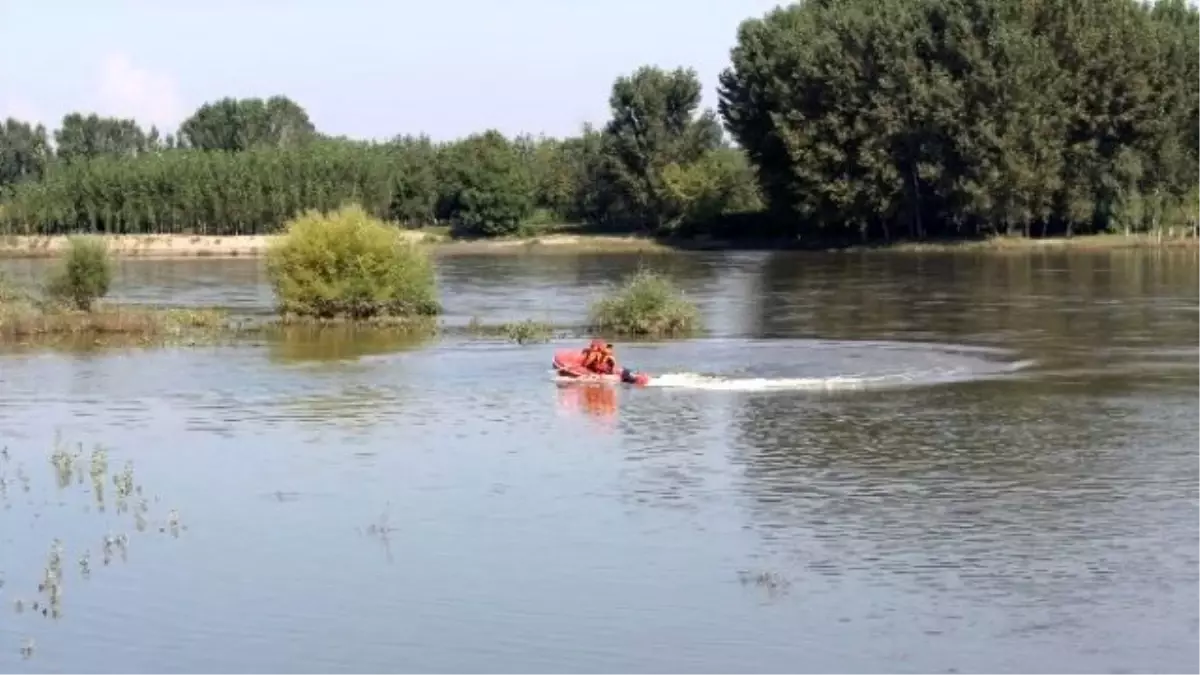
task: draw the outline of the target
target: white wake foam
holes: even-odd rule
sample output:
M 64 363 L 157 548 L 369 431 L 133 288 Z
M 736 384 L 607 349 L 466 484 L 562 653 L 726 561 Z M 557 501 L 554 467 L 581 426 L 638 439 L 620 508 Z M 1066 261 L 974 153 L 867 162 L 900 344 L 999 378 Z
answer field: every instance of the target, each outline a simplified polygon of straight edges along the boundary
M 895 376 L 877 376 L 873 377 L 857 376 L 807 377 L 787 378 L 733 378 L 710 376 L 693 373 L 669 373 L 652 377 L 647 386 L 654 387 L 720 391 L 743 391 L 747 392 L 781 390 L 848 390 L 887 386 L 890 382 L 895 386 L 911 383 L 912 379 Z
M 806 391 L 858 390 L 928 385 L 998 376 L 1024 369 L 1035 362 L 1028 360 L 1005 365 L 992 372 L 981 372 L 967 367 L 919 370 L 907 372 L 871 375 L 863 374 L 820 377 L 762 378 L 735 378 L 703 375 L 696 373 L 667 373 L 652 377 L 647 386 L 654 387 L 720 391 Z

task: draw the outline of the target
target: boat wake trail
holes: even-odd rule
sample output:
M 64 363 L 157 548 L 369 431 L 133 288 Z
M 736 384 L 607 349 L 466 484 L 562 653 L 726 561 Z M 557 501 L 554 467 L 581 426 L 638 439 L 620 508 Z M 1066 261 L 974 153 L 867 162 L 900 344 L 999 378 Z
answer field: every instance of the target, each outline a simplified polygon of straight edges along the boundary
M 993 378 L 1019 371 L 1033 365 L 1033 360 L 999 365 L 997 369 L 987 371 L 966 367 L 939 369 L 926 369 L 884 374 L 849 374 L 820 377 L 734 378 L 683 372 L 677 373 L 667 373 L 653 377 L 647 386 L 652 387 L 701 390 L 750 392 L 765 391 L 828 391 L 882 389 L 932 385 Z

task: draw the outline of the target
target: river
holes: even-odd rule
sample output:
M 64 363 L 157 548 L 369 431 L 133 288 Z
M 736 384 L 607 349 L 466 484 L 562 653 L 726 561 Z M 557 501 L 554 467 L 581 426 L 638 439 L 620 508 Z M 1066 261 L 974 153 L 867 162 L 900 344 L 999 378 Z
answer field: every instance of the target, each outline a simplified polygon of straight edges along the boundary
M 0 357 L 0 671 L 388 672 L 393 671 L 582 672 L 1198 672 L 1198 264 L 1195 250 L 985 255 L 714 253 L 649 256 L 642 261 L 673 274 L 702 309 L 708 332 L 692 341 L 617 344 L 622 363 L 663 377 L 647 389 L 560 389 L 546 372 L 552 350 L 579 339 L 523 346 L 456 333 L 423 344 L 291 337 L 222 347 L 25 351 Z M 581 324 L 589 301 L 640 262 L 634 255 L 446 256 L 437 261 L 448 324 L 531 318 L 566 326 Z M 245 313 L 269 313 L 272 298 L 260 263 L 251 260 L 123 261 L 112 297 L 131 302 L 226 306 Z M 38 589 L 54 540 L 60 541 L 61 595 L 50 609 Z M 94 445 L 108 449 L 101 501 L 88 473 Z M 56 470 L 50 459 L 57 434 L 79 458 Z M 43 261 L 0 262 L 17 280 L 37 273 Z

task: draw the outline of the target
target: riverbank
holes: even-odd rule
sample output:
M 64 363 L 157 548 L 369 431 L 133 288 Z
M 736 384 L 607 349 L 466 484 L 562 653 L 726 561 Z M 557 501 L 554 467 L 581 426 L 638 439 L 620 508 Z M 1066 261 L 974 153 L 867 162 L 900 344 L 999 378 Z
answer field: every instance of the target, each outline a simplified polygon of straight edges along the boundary
M 901 252 L 928 252 L 951 251 L 1009 252 L 1047 251 L 1060 250 L 1092 251 L 1126 249 L 1183 248 L 1200 248 L 1200 239 L 1190 235 L 1120 234 L 1098 234 L 1074 237 L 1032 238 L 1003 236 L 977 240 L 938 242 L 905 242 L 877 248 Z
M 1017 252 L 1051 250 L 1107 250 L 1133 248 L 1200 248 L 1200 239 L 1193 236 L 1137 234 L 1133 235 L 1112 234 L 1036 239 L 1017 237 L 998 237 L 976 240 L 918 242 L 841 246 L 777 240 L 732 240 L 710 239 L 660 240 L 644 236 L 608 234 L 575 234 L 557 233 L 519 238 L 454 240 L 441 231 L 401 230 L 402 234 L 413 241 L 429 245 L 437 255 L 472 254 L 494 254 L 608 252 L 664 252 L 674 250 L 781 250 L 792 249 L 854 252 L 869 251 L 914 252 Z M 164 259 L 257 257 L 264 255 L 276 235 L 205 236 L 193 235 L 112 235 L 105 238 L 113 255 L 121 257 Z M 57 256 L 67 243 L 67 236 L 31 236 L 11 235 L 0 237 L 0 258 L 35 258 Z
M 542 251 L 610 251 L 627 252 L 667 250 L 671 247 L 644 236 L 553 234 L 522 238 L 464 240 L 452 239 L 438 231 L 401 230 L 403 236 L 415 242 L 427 244 L 438 254 L 521 253 L 535 249 Z M 210 236 L 189 235 L 104 235 L 112 255 L 121 257 L 167 259 L 206 257 L 217 258 L 256 257 L 264 255 L 270 244 L 277 239 L 277 235 Z M 36 258 L 57 256 L 65 248 L 67 236 L 33 236 L 11 235 L 0 237 L 0 258 Z

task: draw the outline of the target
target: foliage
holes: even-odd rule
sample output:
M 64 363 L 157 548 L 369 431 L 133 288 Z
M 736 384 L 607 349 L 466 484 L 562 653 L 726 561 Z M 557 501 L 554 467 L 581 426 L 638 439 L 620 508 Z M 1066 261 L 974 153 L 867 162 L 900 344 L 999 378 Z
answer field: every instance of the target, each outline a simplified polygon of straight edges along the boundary
M 1145 6 L 1132 0 L 1048 0 L 1032 3 L 1015 0 L 839 0 L 796 4 L 742 24 L 730 67 L 721 77 L 720 109 L 728 128 L 757 167 L 765 195 L 776 212 L 796 224 L 788 230 L 795 235 L 873 239 L 1099 232 L 1113 227 L 1133 231 L 1159 228 L 1197 183 L 1197 10 L 1175 0 Z
M 401 136 L 383 143 L 326 137 L 316 132 L 303 108 L 286 98 L 222 100 L 204 104 L 181 125 L 178 135 L 160 138 L 156 129 L 143 133 L 133 121 L 71 113 L 54 134 L 59 145 L 57 154 L 50 149 L 45 129 L 10 119 L 0 130 L 0 232 L 15 234 L 55 234 L 79 232 L 226 235 L 275 233 L 294 215 L 312 209 L 329 211 L 350 200 L 361 204 L 372 216 L 414 227 L 451 223 L 459 234 L 490 236 L 527 233 L 543 223 L 587 222 L 606 229 L 637 228 L 656 222 L 675 223 L 686 210 L 664 193 L 658 171 L 637 173 L 635 151 L 623 165 L 616 152 L 648 140 L 653 166 L 692 161 L 687 138 L 721 136 L 710 113 L 691 123 L 692 109 L 676 116 L 674 97 L 695 108 L 699 87 L 692 73 L 670 75 L 646 68 L 615 86 L 623 111 L 658 115 L 657 129 L 643 134 L 617 123 L 601 131 L 586 125 L 579 136 L 557 139 L 524 135 L 509 139 L 494 130 L 449 143 L 435 143 L 425 136 Z M 657 218 L 651 210 L 660 202 L 676 209 L 669 217 Z M 705 133 L 680 134 L 672 130 L 682 120 Z M 751 189 L 749 174 L 730 174 Z
M 203 150 L 242 151 L 257 147 L 286 147 L 305 143 L 316 135 L 316 130 L 306 111 L 287 97 L 275 96 L 265 100 L 258 98 L 236 99 L 226 98 L 203 105 L 181 124 L 179 131 L 180 142 L 188 147 Z
M 426 251 L 401 237 L 397 231 L 372 216 L 359 205 L 349 205 L 327 214 L 309 210 L 290 222 L 283 237 L 268 250 L 267 268 L 281 314 L 320 319 L 338 318 L 367 319 L 382 317 L 401 318 L 431 316 L 439 313 L 433 265 Z
M 470 136 L 450 150 L 447 158 L 445 203 L 444 207 L 459 231 L 465 234 L 491 236 L 515 234 L 523 221 L 531 215 L 534 205 L 534 178 L 517 147 L 497 131 L 490 130 L 482 134 Z
M 755 213 L 762 210 L 763 203 L 750 166 L 742 152 L 727 148 L 720 148 L 706 152 L 691 164 L 670 163 L 663 168 L 661 176 L 665 211 L 679 214 L 679 219 L 690 229 L 706 229 L 723 217 L 734 214 Z
M 159 144 L 157 128 L 153 128 L 147 133 L 132 119 L 101 117 L 95 114 L 84 116 L 79 113 L 70 113 L 63 118 L 61 127 L 54 134 L 57 158 L 63 161 L 72 161 L 102 156 L 119 157 L 133 157 L 157 148 Z
M 612 117 L 605 129 L 605 139 L 611 156 L 612 182 L 625 202 L 629 216 L 640 224 L 660 230 L 681 215 L 668 202 L 663 173 L 670 166 L 688 168 L 720 145 L 722 135 L 719 123 L 711 110 L 693 118 L 701 99 L 701 86 L 695 70 L 681 68 L 670 72 L 650 67 L 641 67 L 630 76 L 617 78 L 610 99 Z
M 302 106 L 286 97 L 223 99 L 201 105 L 172 136 L 139 129 L 133 121 L 74 112 L 64 117 L 51 145 L 46 128 L 11 119 L 0 126 L 0 234 L 179 233 L 222 235 L 273 233 L 298 214 L 358 202 L 372 217 L 415 227 L 454 224 L 461 234 L 492 236 L 528 232 L 536 222 L 584 223 L 597 230 L 744 237 L 766 235 L 822 242 L 1161 232 L 1181 224 L 1199 227 L 1200 178 L 1200 11 L 1183 0 L 812 0 L 774 10 L 740 25 L 729 68 L 720 76 L 718 115 L 701 108 L 701 85 L 693 69 L 641 67 L 616 79 L 609 93 L 609 120 L 567 138 L 507 137 L 493 130 L 448 143 L 407 135 L 382 143 L 328 137 L 318 132 Z
M 106 295 L 110 289 L 113 273 L 113 263 L 105 241 L 95 237 L 83 236 L 71 236 L 62 257 L 50 274 L 47 284 L 47 294 L 53 299 L 65 302 L 80 310 L 89 311 L 96 300 Z
M 699 328 L 700 319 L 697 307 L 683 296 L 682 292 L 666 277 L 642 268 L 625 279 L 613 293 L 594 302 L 589 313 L 589 331 L 596 333 L 655 337 L 674 336 L 692 333 Z
M 0 127 L 0 196 L 4 187 L 25 181 L 35 181 L 40 180 L 52 155 L 46 129 L 41 124 L 34 126 L 9 117 Z

